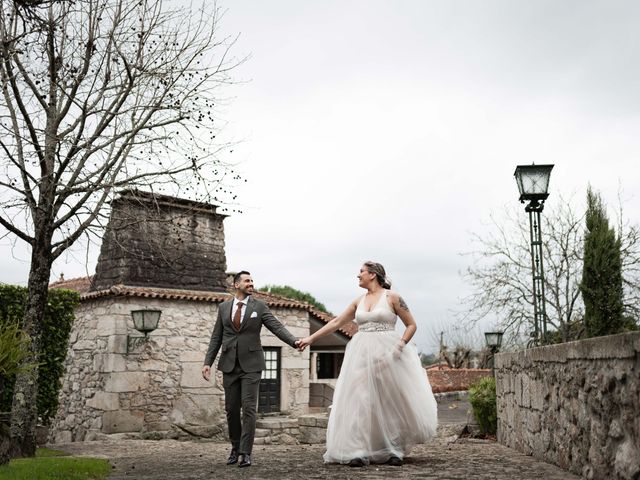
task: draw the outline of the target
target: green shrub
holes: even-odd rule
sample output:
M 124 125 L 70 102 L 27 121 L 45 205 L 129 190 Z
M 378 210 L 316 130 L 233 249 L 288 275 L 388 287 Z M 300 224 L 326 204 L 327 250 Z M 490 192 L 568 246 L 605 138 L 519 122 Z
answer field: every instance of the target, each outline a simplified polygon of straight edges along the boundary
M 79 302 L 79 294 L 73 291 L 60 289 L 49 290 L 43 325 L 42 340 L 42 349 L 40 357 L 37 406 L 39 416 L 45 424 L 55 415 L 58 404 L 58 394 L 60 386 L 60 378 L 63 372 L 64 362 L 66 356 L 70 332 L 74 319 L 74 310 Z M 0 285 L 0 328 L 16 324 L 20 326 L 23 320 L 24 311 L 27 299 L 27 288 L 8 285 Z M 10 411 L 13 393 L 14 376 L 7 376 L 5 386 L 0 393 L 0 411 Z
M 28 338 L 26 334 L 20 327 L 17 322 L 0 322 L 0 385 L 3 385 L 2 381 L 6 378 L 14 376 L 17 373 L 31 367 L 23 363 L 28 354 L 27 347 Z
M 485 377 L 470 385 L 469 390 L 469 400 L 471 404 L 474 416 L 480 428 L 482 433 L 486 434 L 495 435 L 497 430 L 497 416 L 496 393 L 496 385 L 494 377 Z

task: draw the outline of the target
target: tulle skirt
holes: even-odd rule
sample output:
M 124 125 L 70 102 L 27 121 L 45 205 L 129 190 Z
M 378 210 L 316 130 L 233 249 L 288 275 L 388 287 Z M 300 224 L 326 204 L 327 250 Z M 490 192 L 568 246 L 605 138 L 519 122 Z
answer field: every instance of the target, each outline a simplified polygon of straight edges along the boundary
M 410 344 L 406 345 L 400 355 L 394 355 L 394 348 L 401 338 L 396 331 L 366 332 L 357 332 L 347 346 L 340 374 L 337 381 L 328 423 L 326 446 L 327 450 L 323 457 L 325 462 L 336 463 L 346 463 L 357 457 L 373 463 L 384 463 L 392 456 L 403 458 L 409 453 L 412 445 L 423 443 L 437 433 L 437 405 L 425 371 L 422 367 L 416 348 Z

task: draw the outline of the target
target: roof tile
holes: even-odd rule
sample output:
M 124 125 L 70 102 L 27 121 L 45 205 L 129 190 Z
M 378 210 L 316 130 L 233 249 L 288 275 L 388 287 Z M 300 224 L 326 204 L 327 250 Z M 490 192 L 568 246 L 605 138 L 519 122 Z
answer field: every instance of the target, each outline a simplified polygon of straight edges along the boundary
M 78 291 L 81 301 L 110 296 L 123 296 L 180 300 L 204 301 L 218 303 L 228 300 L 233 296 L 229 293 L 221 292 L 211 292 L 191 290 L 171 289 L 155 287 L 143 287 L 123 285 L 115 285 L 106 290 L 90 291 L 92 276 L 64 280 L 59 280 L 49 285 L 50 288 L 61 288 Z M 270 307 L 281 308 L 296 308 L 307 311 L 314 317 L 327 324 L 333 318 L 328 314 L 324 313 L 305 302 L 298 301 L 270 293 L 255 291 L 254 296 L 263 301 Z M 355 322 L 340 328 L 341 333 L 351 337 L 358 331 Z

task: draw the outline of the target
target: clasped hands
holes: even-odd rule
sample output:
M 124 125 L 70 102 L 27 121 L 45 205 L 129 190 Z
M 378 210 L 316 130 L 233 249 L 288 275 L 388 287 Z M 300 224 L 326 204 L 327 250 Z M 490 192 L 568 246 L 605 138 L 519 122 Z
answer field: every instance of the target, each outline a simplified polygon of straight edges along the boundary
M 296 341 L 295 344 L 296 348 L 301 352 L 303 352 L 307 346 L 310 346 L 312 342 L 309 336 Z

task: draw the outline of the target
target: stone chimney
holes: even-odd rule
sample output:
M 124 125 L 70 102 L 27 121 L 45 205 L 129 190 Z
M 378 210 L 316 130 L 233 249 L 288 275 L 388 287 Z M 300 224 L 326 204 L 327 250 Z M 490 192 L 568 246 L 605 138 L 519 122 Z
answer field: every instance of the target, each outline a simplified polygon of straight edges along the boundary
M 133 190 L 122 191 L 111 204 L 111 213 L 101 248 L 95 275 L 92 282 L 91 290 L 102 290 L 118 284 L 134 286 L 213 291 L 226 291 L 226 264 L 223 221 L 226 216 L 217 213 L 214 205 Z

